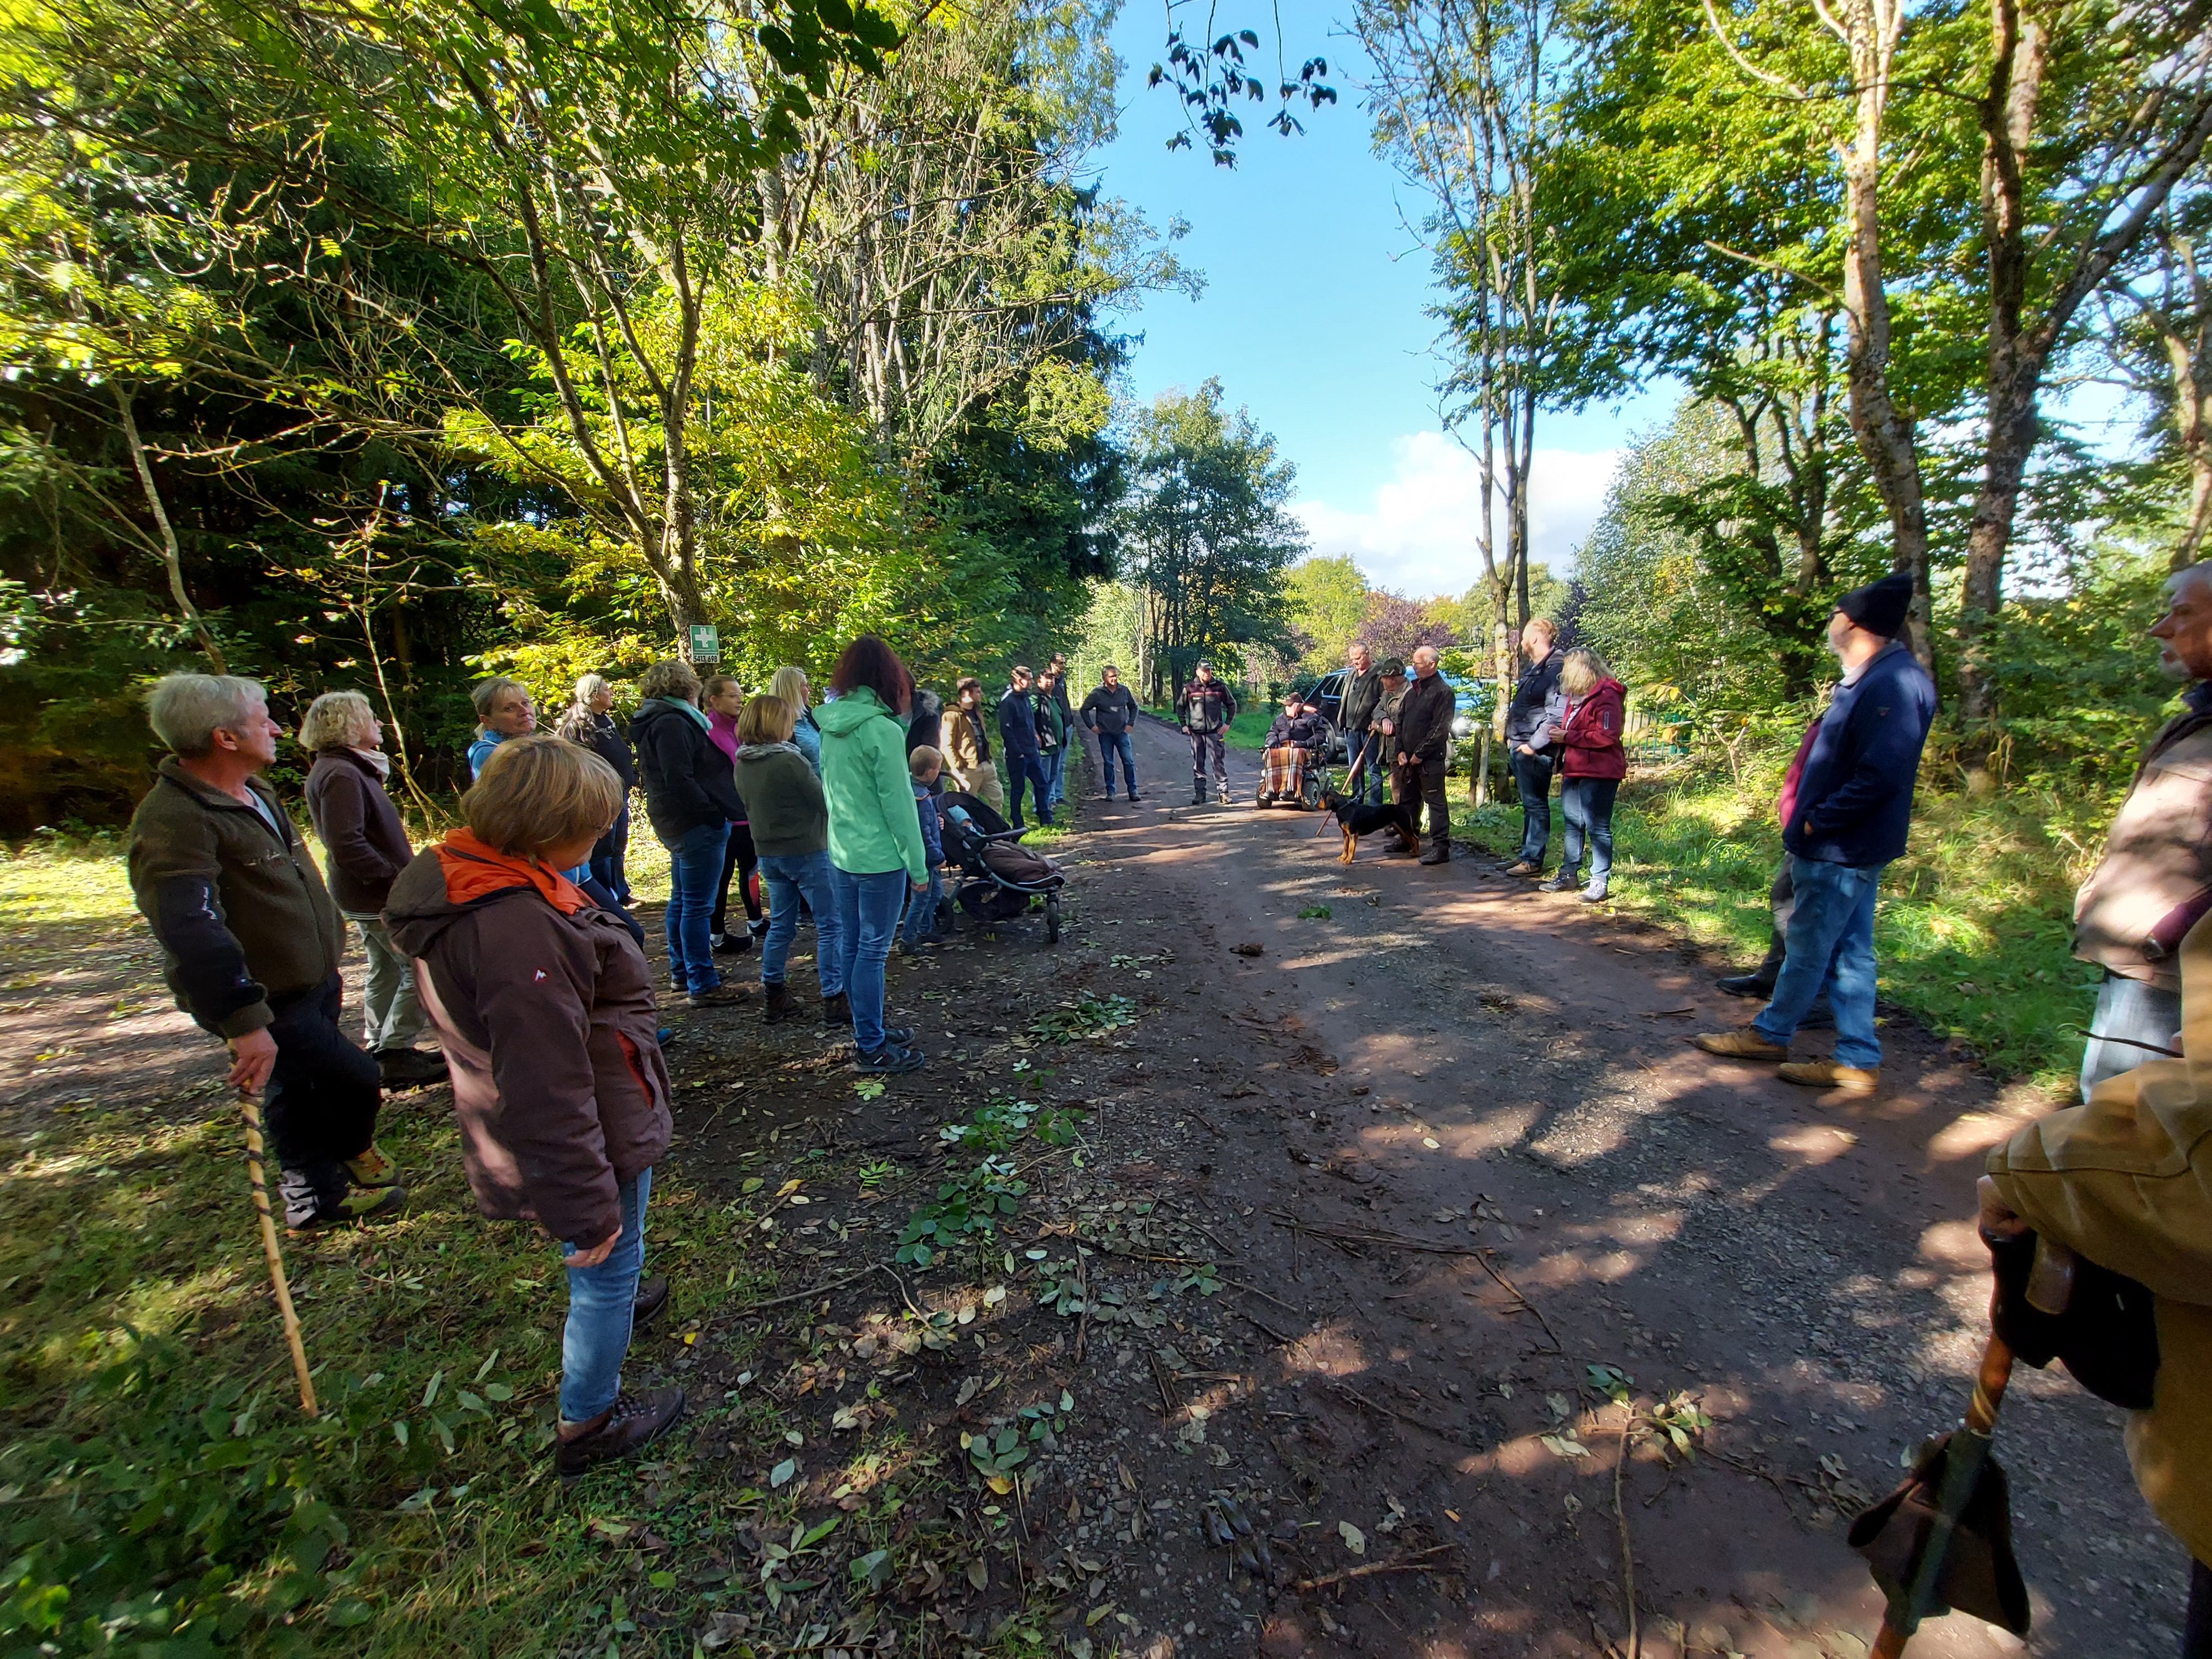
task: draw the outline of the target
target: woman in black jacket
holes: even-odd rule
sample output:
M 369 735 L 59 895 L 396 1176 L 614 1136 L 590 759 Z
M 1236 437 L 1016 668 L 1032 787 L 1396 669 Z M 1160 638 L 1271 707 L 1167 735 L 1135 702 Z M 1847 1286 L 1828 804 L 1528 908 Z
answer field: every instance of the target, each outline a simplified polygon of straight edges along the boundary
M 648 666 L 639 681 L 641 703 L 630 722 L 651 826 L 671 858 L 671 896 L 665 922 L 673 981 L 694 1008 L 744 1001 L 750 994 L 750 987 L 723 985 L 710 945 L 708 925 L 732 822 L 744 816 L 728 756 L 711 739 L 708 717 L 696 706 L 702 684 L 688 663 L 672 659 Z
M 328 885 L 341 913 L 358 931 L 368 964 L 363 995 L 364 1045 L 377 1059 L 381 1082 L 388 1088 L 412 1088 L 445 1075 L 442 1059 L 413 1046 L 424 1024 L 410 961 L 392 940 L 380 917 L 392 882 L 413 855 L 402 818 L 383 787 L 390 763 L 381 750 L 382 727 L 366 696 L 356 691 L 328 692 L 314 699 L 303 717 L 297 740 L 314 757 L 305 785 L 306 803 L 317 836 L 325 844 Z
M 632 900 L 623 864 L 629 827 L 629 794 L 638 783 L 636 763 L 623 721 L 611 712 L 614 700 L 611 684 L 599 673 L 586 673 L 576 683 L 572 703 L 557 728 L 561 736 L 595 752 L 614 769 L 623 790 L 622 805 L 614 824 L 595 847 L 589 865 L 593 878 L 608 890 L 626 908 Z

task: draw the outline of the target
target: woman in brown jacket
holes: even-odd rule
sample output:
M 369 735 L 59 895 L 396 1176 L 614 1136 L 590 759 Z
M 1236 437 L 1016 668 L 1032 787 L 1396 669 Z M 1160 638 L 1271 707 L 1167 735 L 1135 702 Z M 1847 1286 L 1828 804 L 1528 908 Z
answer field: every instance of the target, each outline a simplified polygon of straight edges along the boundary
M 562 1246 L 568 1283 L 556 1464 L 564 1480 L 642 1448 L 674 1422 L 685 1404 L 680 1388 L 632 1395 L 621 1389 L 621 1368 L 635 1322 L 665 1307 L 665 1282 L 641 1280 L 652 1170 L 672 1141 L 671 1093 L 647 961 L 620 916 L 599 907 L 561 872 L 582 862 L 622 805 L 620 781 L 604 759 L 554 736 L 522 736 L 500 744 L 460 804 L 467 825 L 417 856 L 393 884 L 386 918 L 395 938 L 416 961 L 422 999 L 444 1043 L 471 1186 L 488 1217 L 534 1219 Z

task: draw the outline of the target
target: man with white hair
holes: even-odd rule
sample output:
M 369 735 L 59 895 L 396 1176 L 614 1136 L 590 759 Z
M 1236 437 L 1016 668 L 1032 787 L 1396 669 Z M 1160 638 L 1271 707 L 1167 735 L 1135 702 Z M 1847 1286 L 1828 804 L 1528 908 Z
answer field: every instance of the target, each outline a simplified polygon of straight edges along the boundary
M 127 862 L 135 898 L 165 951 L 165 975 L 180 1008 L 231 1048 L 230 1084 L 249 1093 L 265 1092 L 264 1116 L 280 1165 L 287 1225 L 295 1231 L 392 1213 L 405 1202 L 393 1167 L 373 1140 L 380 1093 L 378 1063 L 339 1030 L 344 923 L 291 821 L 259 773 L 274 760 L 279 732 L 258 682 L 236 677 L 179 672 L 156 682 L 147 699 L 149 723 L 170 752 L 132 819 Z
M 2178 955 L 2182 937 L 2212 906 L 2212 562 L 2184 568 L 2167 580 L 2168 609 L 2149 631 L 2160 643 L 2160 669 L 2169 678 L 2191 683 L 2182 696 L 2185 708 L 2153 738 L 2109 833 L 2101 860 L 2076 895 L 2074 955 L 2105 970 L 2080 1076 L 2083 1097 L 2106 1078 L 2180 1051 L 2181 995 Z

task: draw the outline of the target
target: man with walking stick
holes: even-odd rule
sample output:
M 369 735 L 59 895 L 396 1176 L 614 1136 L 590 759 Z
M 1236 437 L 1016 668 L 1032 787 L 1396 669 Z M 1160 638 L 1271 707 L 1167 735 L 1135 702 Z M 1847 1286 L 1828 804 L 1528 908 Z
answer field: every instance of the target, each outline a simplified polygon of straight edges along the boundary
M 164 950 L 166 977 L 179 1007 L 231 1048 L 230 1083 L 248 1097 L 258 1092 L 278 1159 L 286 1224 L 294 1231 L 390 1215 L 406 1201 L 394 1168 L 373 1139 L 380 1101 L 379 1065 L 339 1029 L 344 923 L 285 811 L 258 774 L 274 760 L 280 728 L 269 716 L 264 689 L 253 679 L 182 672 L 159 680 L 148 696 L 149 721 L 170 753 L 131 822 L 127 863 L 136 902 Z
M 1346 782 L 1346 793 L 1374 806 L 1382 805 L 1388 766 L 1383 752 L 1382 735 L 1374 728 L 1383 693 L 1382 676 L 1374 664 L 1368 642 L 1360 640 L 1351 646 L 1347 654 L 1348 670 L 1340 700 L 1339 723 L 1352 771 Z

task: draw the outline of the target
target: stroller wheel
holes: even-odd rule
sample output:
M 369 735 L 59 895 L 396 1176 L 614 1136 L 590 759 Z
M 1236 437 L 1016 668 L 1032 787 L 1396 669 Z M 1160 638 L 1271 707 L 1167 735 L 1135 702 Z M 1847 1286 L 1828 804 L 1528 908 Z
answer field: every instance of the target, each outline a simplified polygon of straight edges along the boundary
M 1046 894 L 1044 900 L 1047 938 L 1049 944 L 1057 944 L 1060 933 L 1060 918 L 1059 901 L 1056 894 Z

